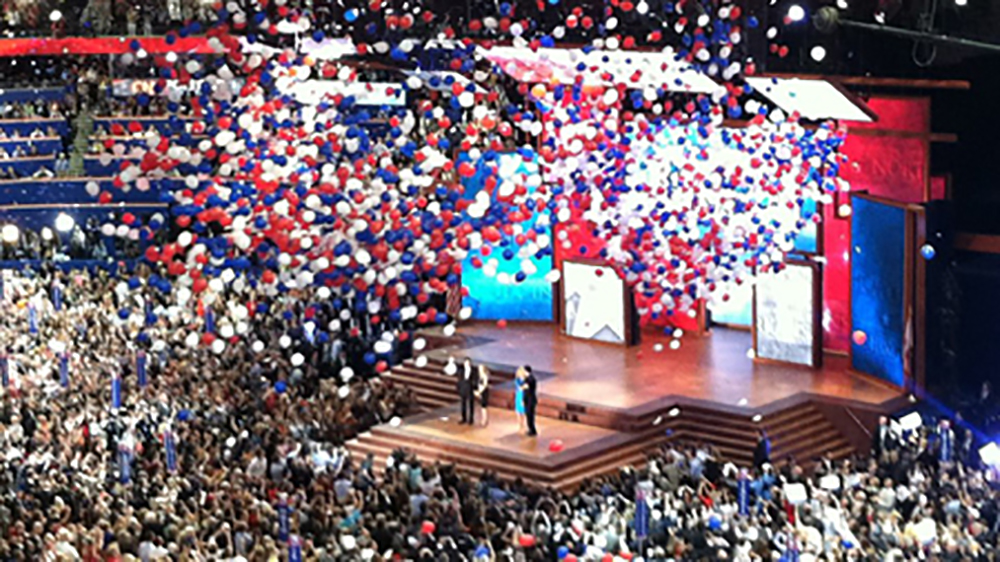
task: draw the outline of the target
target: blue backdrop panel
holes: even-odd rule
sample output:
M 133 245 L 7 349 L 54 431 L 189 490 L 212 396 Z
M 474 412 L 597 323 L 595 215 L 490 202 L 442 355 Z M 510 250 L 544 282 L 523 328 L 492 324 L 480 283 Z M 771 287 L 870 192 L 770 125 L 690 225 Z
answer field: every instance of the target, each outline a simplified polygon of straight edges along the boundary
M 502 250 L 492 252 L 490 256 L 482 256 L 477 252 L 471 252 L 463 264 L 462 283 L 468 290 L 469 296 L 463 298 L 463 305 L 472 308 L 472 317 L 476 319 L 493 320 L 497 319 L 547 321 L 553 321 L 553 285 L 544 279 L 544 275 L 553 268 L 551 255 L 530 257 L 538 271 L 520 283 L 502 284 L 494 277 L 489 277 L 480 269 L 473 267 L 470 260 L 478 255 L 485 264 L 491 257 L 499 260 L 498 273 L 506 273 L 512 277 L 521 269 L 521 259 L 517 255 L 518 249 L 511 238 L 509 248 L 514 254 L 511 260 L 504 259 Z M 481 163 L 477 175 L 463 181 L 466 198 L 474 199 L 476 194 L 484 188 L 484 183 L 489 175 Z M 520 154 L 502 154 L 500 160 L 515 159 L 522 160 L 517 169 L 518 174 L 538 173 L 535 162 L 524 162 Z M 526 230 L 535 226 L 533 219 L 522 224 Z M 551 237 L 551 228 L 546 226 L 540 234 Z
M 0 144 L 8 153 L 12 153 L 19 146 L 23 148 L 26 152 L 29 151 L 31 146 L 36 147 L 39 155 L 57 154 L 63 150 L 63 146 L 61 138 L 43 137 L 33 139 L 29 138 L 11 139 L 4 139 L 0 140 Z
M 55 162 L 55 156 L 51 156 L 25 158 L 6 160 L 0 160 L 0 169 L 11 170 L 16 173 L 18 177 L 29 177 L 43 167 L 54 172 Z
M 47 134 L 48 127 L 52 127 L 57 135 L 64 136 L 68 135 L 69 130 L 69 126 L 67 121 L 63 119 L 52 119 L 41 118 L 37 119 L 20 119 L 0 120 L 0 128 L 8 137 L 16 132 L 22 136 L 26 137 L 36 130 L 40 130 Z
M 96 203 L 96 198 L 89 195 L 86 191 L 86 185 L 91 179 L 54 179 L 52 180 L 30 180 L 0 181 L 0 206 L 15 205 L 66 204 Z M 173 179 L 154 180 L 150 182 L 150 188 L 146 193 L 132 188 L 127 194 L 113 187 L 110 179 L 97 180 L 102 190 L 113 191 L 116 200 L 126 203 L 160 203 L 161 191 L 183 184 Z
M 862 346 L 852 340 L 852 365 L 854 369 L 900 386 L 904 385 L 903 353 L 904 323 L 904 304 L 905 232 L 906 218 L 904 209 L 856 197 L 852 199 L 853 211 L 852 227 L 851 302 L 852 330 L 864 332 L 867 337 Z

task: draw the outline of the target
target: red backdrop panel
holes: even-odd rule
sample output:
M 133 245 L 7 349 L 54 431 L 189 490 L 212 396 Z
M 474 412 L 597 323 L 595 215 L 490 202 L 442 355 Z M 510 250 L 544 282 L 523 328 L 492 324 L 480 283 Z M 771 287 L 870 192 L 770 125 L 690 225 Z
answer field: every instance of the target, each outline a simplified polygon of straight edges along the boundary
M 824 253 L 827 261 L 823 269 L 823 309 L 822 320 L 824 349 L 847 353 L 850 343 L 850 296 L 849 292 L 850 282 L 850 221 L 846 219 L 836 219 L 834 205 L 825 205 L 823 219 Z
M 904 98 L 882 97 L 872 97 L 866 102 L 869 108 L 877 114 L 878 120 L 872 123 L 846 122 L 850 128 L 889 130 L 924 133 L 929 131 L 931 105 L 929 97 Z
M 866 191 L 875 196 L 900 202 L 917 203 L 924 201 L 927 176 L 928 142 L 921 138 L 905 138 L 885 136 L 852 135 L 848 133 L 842 151 L 851 159 L 842 176 L 850 182 L 852 191 Z

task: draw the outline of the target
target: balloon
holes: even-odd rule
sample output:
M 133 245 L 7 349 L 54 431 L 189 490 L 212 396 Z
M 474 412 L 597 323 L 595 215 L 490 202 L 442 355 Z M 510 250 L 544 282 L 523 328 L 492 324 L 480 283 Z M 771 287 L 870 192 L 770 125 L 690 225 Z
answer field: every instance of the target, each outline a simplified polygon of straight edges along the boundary
M 287 388 L 287 383 L 284 381 L 277 381 L 274 385 L 274 389 L 278 394 L 282 394 L 286 392 Z
M 867 341 L 867 335 L 864 331 L 860 330 L 855 330 L 852 334 L 852 340 L 856 345 L 861 346 L 865 345 Z
M 924 244 L 920 249 L 920 253 L 926 260 L 930 260 L 934 258 L 936 254 L 935 248 L 929 244 Z
M 549 445 L 549 450 L 554 453 L 561 452 L 564 448 L 564 444 L 562 440 L 556 439 L 551 441 Z
M 303 364 L 305 360 L 304 356 L 300 353 L 294 353 L 290 359 L 291 365 L 297 367 Z
M 434 522 L 425 519 L 421 526 L 421 533 L 425 535 L 430 535 L 434 533 L 436 529 L 436 526 Z

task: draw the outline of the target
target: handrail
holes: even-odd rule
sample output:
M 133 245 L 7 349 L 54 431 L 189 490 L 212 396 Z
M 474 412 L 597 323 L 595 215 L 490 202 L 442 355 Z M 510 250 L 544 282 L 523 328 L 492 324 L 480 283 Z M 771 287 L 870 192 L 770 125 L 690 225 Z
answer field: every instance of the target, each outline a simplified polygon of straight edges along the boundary
M 867 437 L 871 438 L 871 433 L 858 418 L 849 407 L 845 406 L 843 408 L 848 415 L 861 430 L 865 433 Z

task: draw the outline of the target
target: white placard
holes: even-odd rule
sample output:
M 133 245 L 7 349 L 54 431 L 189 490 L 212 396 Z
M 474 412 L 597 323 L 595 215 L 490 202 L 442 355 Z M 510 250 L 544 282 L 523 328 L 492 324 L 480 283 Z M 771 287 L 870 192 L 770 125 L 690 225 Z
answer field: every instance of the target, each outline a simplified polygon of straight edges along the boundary
M 575 262 L 564 262 L 562 270 L 564 316 L 564 330 L 566 334 L 575 337 L 615 343 L 625 343 L 626 314 L 624 296 L 624 283 L 611 268 Z
M 814 268 L 805 264 L 788 263 L 781 272 L 764 274 L 757 279 L 755 291 L 755 313 L 756 357 L 797 364 L 813 365 L 816 341 L 815 308 L 819 304 L 814 301 Z

